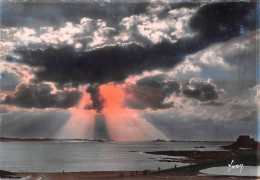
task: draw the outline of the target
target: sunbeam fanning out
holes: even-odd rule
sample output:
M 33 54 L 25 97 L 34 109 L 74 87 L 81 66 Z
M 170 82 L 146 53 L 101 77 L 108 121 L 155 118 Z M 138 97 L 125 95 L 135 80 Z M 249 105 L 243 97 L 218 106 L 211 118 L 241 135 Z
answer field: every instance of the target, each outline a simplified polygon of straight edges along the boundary
M 95 116 L 95 112 L 93 111 L 84 111 L 74 110 L 76 111 L 71 111 L 71 117 L 69 121 L 59 130 L 58 131 L 55 136 L 57 138 L 81 138 L 94 139 L 94 134 Z
M 140 141 L 158 139 L 156 138 L 168 139 L 165 135 L 141 117 L 143 115 L 141 111 L 131 109 L 123 106 L 123 102 L 125 99 L 125 92 L 126 84 L 108 83 L 99 87 L 100 91 L 100 95 L 104 99 L 106 104 L 102 110 L 102 112 L 98 112 L 93 109 L 86 109 L 86 104 L 92 101 L 89 93 L 85 93 L 78 104 L 76 108 L 70 108 L 71 117 L 69 121 L 56 133 L 56 138 L 77 138 L 100 139 L 106 140 L 129 141 Z
M 89 94 L 85 93 L 76 108 L 72 108 L 70 109 L 71 117 L 67 123 L 61 128 L 57 132 L 55 137 L 58 138 L 83 138 L 94 139 L 95 114 L 96 116 L 96 114 L 94 110 L 90 110 L 88 111 L 84 110 L 84 107 L 87 101 L 88 103 L 90 98 Z
M 125 85 L 123 85 L 112 83 L 100 86 L 100 91 L 102 95 L 106 101 L 106 106 L 103 111 L 103 112 L 108 130 L 112 140 L 129 141 L 136 141 L 151 140 L 157 138 L 168 139 L 163 133 L 158 130 L 144 119 L 140 117 L 143 115 L 139 112 L 128 108 L 123 108 L 122 105 L 124 99 Z

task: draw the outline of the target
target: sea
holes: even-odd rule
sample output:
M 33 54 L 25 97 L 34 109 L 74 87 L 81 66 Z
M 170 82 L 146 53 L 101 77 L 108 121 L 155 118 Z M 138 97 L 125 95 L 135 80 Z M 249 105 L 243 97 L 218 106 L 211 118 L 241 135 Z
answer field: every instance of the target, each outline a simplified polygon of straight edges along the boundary
M 223 151 L 223 149 L 218 148 L 222 145 L 227 145 L 232 142 L 119 142 L 79 141 L 49 141 L 47 142 L 0 142 L 0 169 L 13 172 L 64 172 L 99 171 L 141 170 L 150 169 L 152 170 L 172 168 L 176 165 L 178 167 L 187 165 L 186 163 L 174 162 L 162 162 L 158 161 L 170 157 L 163 155 L 157 155 L 147 154 L 144 152 L 159 151 L 182 150 L 218 151 Z M 196 148 L 194 147 L 204 146 L 206 148 Z M 181 156 L 176 158 L 186 158 Z M 212 174 L 212 169 L 208 171 Z

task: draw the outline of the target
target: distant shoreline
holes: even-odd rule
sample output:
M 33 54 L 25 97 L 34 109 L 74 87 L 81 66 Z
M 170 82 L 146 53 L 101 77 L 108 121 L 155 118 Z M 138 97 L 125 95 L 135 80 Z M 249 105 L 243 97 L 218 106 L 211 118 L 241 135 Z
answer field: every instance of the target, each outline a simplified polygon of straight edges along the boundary
M 199 141 L 185 140 L 178 140 L 160 141 L 151 140 L 143 141 L 126 141 L 110 140 L 92 139 L 80 139 L 82 138 L 67 139 L 49 138 L 20 138 L 4 137 L 0 137 L 0 142 L 17 142 L 15 141 L 22 142 L 28 142 L 45 141 L 88 141 L 105 142 L 152 142 L 156 143 L 161 142 L 234 142 L 232 141 L 215 141 L 203 140 Z
M 99 140 L 83 139 L 65 139 L 49 138 L 12 138 L 4 137 L 0 137 L 0 142 L 19 142 L 17 141 L 22 142 L 28 142 L 43 141 L 51 141 L 49 142 L 56 141 L 92 141 L 105 142 L 109 142 L 114 140 Z

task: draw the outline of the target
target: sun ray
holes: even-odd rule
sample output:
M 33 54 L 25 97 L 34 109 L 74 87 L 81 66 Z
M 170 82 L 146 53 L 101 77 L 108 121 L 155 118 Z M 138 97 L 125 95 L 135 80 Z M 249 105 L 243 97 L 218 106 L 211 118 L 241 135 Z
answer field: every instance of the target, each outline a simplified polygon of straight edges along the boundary
M 75 110 L 76 111 L 71 111 L 71 117 L 67 123 L 59 130 L 57 132 L 55 136 L 57 138 L 83 138 L 92 139 L 94 138 L 94 134 L 95 116 L 95 112 Z
M 96 113 L 93 110 L 89 111 L 84 110 L 85 104 L 90 101 L 90 97 L 89 94 L 85 93 L 84 92 L 83 96 L 78 104 L 76 108 L 73 108 L 69 109 L 70 114 L 71 112 L 71 117 L 68 121 L 63 127 L 58 130 L 55 136 L 57 138 L 84 138 L 93 139 L 94 137 L 94 133 L 95 117 Z
M 165 135 L 142 117 L 143 113 L 142 111 L 135 110 L 122 106 L 126 96 L 125 92 L 126 84 L 111 83 L 100 85 L 100 93 L 105 100 L 105 106 L 101 113 L 98 113 L 93 110 L 85 110 L 85 105 L 92 101 L 89 94 L 85 92 L 83 96 L 77 106 L 77 107 L 69 109 L 71 116 L 70 120 L 56 133 L 56 138 L 77 138 L 100 139 L 108 139 L 122 141 L 141 141 L 157 139 L 169 139 Z
M 100 91 L 103 97 L 105 98 L 107 106 L 105 107 L 103 111 L 107 125 L 109 133 L 112 139 L 126 141 L 138 141 L 151 140 L 156 138 L 169 139 L 165 135 L 144 119 L 140 117 L 142 116 L 141 112 L 127 108 L 123 108 L 122 105 L 125 96 L 124 92 L 125 85 L 113 83 L 109 83 L 100 87 Z

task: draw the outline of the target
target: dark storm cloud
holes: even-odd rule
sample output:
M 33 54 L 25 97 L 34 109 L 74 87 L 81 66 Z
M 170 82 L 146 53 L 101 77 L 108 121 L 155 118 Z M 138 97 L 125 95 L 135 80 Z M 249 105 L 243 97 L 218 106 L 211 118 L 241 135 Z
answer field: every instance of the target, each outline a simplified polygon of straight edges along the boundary
M 132 108 L 137 109 L 144 109 L 148 107 L 155 109 L 161 109 L 173 107 L 173 102 L 165 104 L 164 102 L 165 98 L 169 97 L 175 93 L 179 97 L 181 93 L 187 97 L 191 98 L 196 99 L 203 102 L 206 101 L 212 101 L 200 105 L 209 106 L 222 106 L 223 104 L 215 101 L 218 97 L 218 91 L 215 85 L 210 82 L 206 81 L 202 79 L 193 78 L 187 83 L 182 85 L 181 83 L 174 80 L 167 80 L 167 76 L 159 75 L 157 76 L 151 76 L 143 78 L 137 81 L 136 85 L 130 86 L 126 88 L 126 94 L 125 105 Z
M 202 6 L 197 12 L 191 19 L 190 24 L 191 28 L 195 30 L 200 32 L 206 39 L 229 39 L 230 37 L 239 36 L 240 34 L 241 27 L 246 27 L 247 30 L 254 30 L 256 27 L 257 18 L 256 20 L 256 2 L 228 2 L 224 3 L 210 3 Z
M 164 41 L 158 44 L 144 47 L 136 44 L 132 44 L 125 46 L 109 46 L 86 52 L 80 51 L 75 51 L 73 47 L 65 46 L 58 48 L 50 47 L 43 50 L 32 50 L 25 47 L 17 49 L 15 52 L 22 57 L 19 63 L 25 63 L 32 66 L 39 66 L 44 67 L 44 70 L 36 72 L 38 79 L 46 81 L 52 81 L 60 84 L 71 83 L 76 86 L 83 83 L 97 83 L 101 84 L 113 81 L 122 82 L 128 75 L 139 74 L 146 70 L 152 70 L 156 68 L 164 67 L 166 68 L 174 66 L 183 59 L 186 54 L 194 52 L 198 49 L 197 42 L 197 38 L 184 38 L 173 44 L 167 41 Z
M 125 94 L 124 105 L 131 108 L 136 109 L 144 109 L 148 108 L 157 109 L 164 109 L 173 107 L 173 102 L 171 102 L 165 103 L 164 101 L 166 97 L 168 97 L 174 93 L 179 94 L 181 91 L 181 86 L 178 82 L 171 80 L 166 81 L 164 76 L 153 76 L 149 77 L 146 77 L 137 81 L 136 84 L 137 85 L 127 86 L 125 90 Z
M 88 17 L 92 19 L 101 19 L 105 20 L 108 24 L 113 26 L 117 24 L 124 17 L 142 13 L 146 11 L 147 3 L 82 3 L 42 3 L 36 3 L 4 2 L 2 10 L 3 10 L 2 17 L 2 27 L 21 27 L 25 26 L 29 27 L 52 26 L 57 27 L 62 25 L 66 22 L 70 22 L 79 23 L 83 17 Z
M 183 91 L 182 91 L 184 95 L 190 98 L 192 98 L 196 99 L 200 101 L 212 101 L 217 99 L 218 98 L 218 94 L 215 86 L 212 84 L 206 81 L 194 79 L 191 79 L 187 86 L 187 87 L 184 88 Z
M 181 84 L 179 82 L 172 80 L 167 80 L 169 81 L 165 81 L 162 83 L 163 89 L 163 91 L 164 95 L 168 97 L 169 96 L 173 93 L 180 94 L 181 92 Z
M 93 19 L 102 19 L 106 21 L 109 26 L 116 26 L 124 17 L 128 17 L 132 15 L 138 15 L 147 11 L 147 7 L 152 4 L 147 3 L 84 3 L 84 1 L 80 3 L 66 3 L 62 2 L 58 3 L 47 3 L 41 2 L 35 3 L 9 2 L 5 1 L 7 2 L 3 2 L 2 27 L 21 27 L 25 26 L 29 27 L 52 26 L 58 27 L 69 21 L 70 22 L 79 23 L 81 18 L 86 17 Z M 170 3 L 159 15 L 160 18 L 164 18 L 169 10 L 176 9 L 184 7 L 188 8 L 197 7 L 200 3 Z M 152 3 L 155 5 L 156 7 L 156 3 Z
M 143 47 L 139 45 L 133 44 L 126 46 L 120 46 L 106 47 L 86 52 L 73 51 L 75 50 L 73 48 L 68 46 L 59 48 L 50 47 L 45 50 L 34 50 L 20 49 L 15 51 L 22 56 L 21 63 L 25 63 L 34 66 L 43 66 L 45 69 L 36 73 L 38 79 L 43 80 L 56 82 L 60 84 L 71 83 L 75 85 L 87 83 L 100 83 L 98 84 L 107 83 L 113 81 L 122 82 L 129 74 L 138 74 L 145 70 L 151 70 L 155 68 L 172 66 L 179 62 L 183 58 L 181 55 L 185 54 L 187 50 L 185 49 L 181 49 L 182 46 L 174 45 L 166 41 L 151 47 Z
M 15 112 L 7 114 L 1 116 L 0 132 L 0 136 L 15 137 L 38 137 L 42 138 L 49 137 L 55 137 L 55 135 L 60 128 L 64 126 L 69 119 L 70 118 L 70 114 L 65 112 L 49 111 L 47 112 L 32 112 L 34 113 L 26 112 Z
M 140 109 L 140 110 L 148 108 L 157 109 L 164 109 L 168 108 L 173 107 L 173 103 L 172 102 L 168 103 L 164 103 L 163 101 L 164 99 L 163 92 L 161 88 L 156 88 L 140 86 L 127 86 L 125 89 L 125 93 L 124 106 L 129 107 L 135 109 Z
M 29 108 L 49 108 L 53 107 L 60 108 L 68 108 L 76 105 L 79 100 L 81 97 L 81 93 L 78 91 L 65 91 L 54 93 L 52 93 L 52 89 L 49 85 L 45 84 L 21 84 L 16 87 L 16 91 L 11 95 L 7 95 L 3 101 L 0 103 L 4 104 L 15 105 L 20 107 Z
M 164 79 L 164 77 L 162 76 L 148 76 L 150 77 L 146 77 L 141 79 L 137 81 L 136 80 L 136 85 L 145 87 L 156 88 L 161 88 L 161 83 Z
M 110 47 L 106 46 L 101 48 L 86 52 L 80 51 L 70 47 L 59 47 L 55 48 L 51 47 L 43 50 L 18 49 L 16 52 L 22 56 L 20 63 L 25 63 L 34 66 L 43 66 L 45 70 L 37 72 L 37 79 L 56 82 L 61 84 L 70 83 L 77 85 L 83 83 L 96 83 L 100 84 L 115 81 L 120 82 L 124 80 L 127 76 L 141 73 L 145 70 L 151 70 L 162 67 L 169 68 L 174 66 L 183 59 L 186 55 L 194 53 L 202 49 L 215 42 L 219 42 L 224 41 L 233 37 L 239 35 L 240 29 L 236 26 L 240 24 L 250 29 L 254 29 L 255 18 L 251 17 L 251 12 L 255 12 L 255 3 L 215 3 L 202 6 L 192 18 L 190 24 L 194 31 L 199 32 L 198 34 L 192 37 L 187 37 L 179 39 L 176 43 L 171 43 L 165 40 L 158 44 L 143 46 L 132 44 L 124 46 L 117 45 Z M 136 38 L 141 41 L 144 37 Z M 137 34 L 138 37 L 142 35 Z
M 89 110 L 92 109 L 96 110 L 97 113 L 101 113 L 103 109 L 105 106 L 105 100 L 100 93 L 100 90 L 98 85 L 92 85 L 88 87 L 86 91 L 89 93 L 90 93 L 90 97 L 92 101 L 92 105 L 87 104 L 85 107 L 85 109 Z
M 157 109 L 164 109 L 173 107 L 174 102 L 169 102 L 165 103 L 165 99 L 170 96 L 174 94 L 177 96 L 181 96 L 183 95 L 189 98 L 196 99 L 206 103 L 202 103 L 201 106 L 222 106 L 225 104 L 220 102 L 215 102 L 214 100 L 218 99 L 220 91 L 216 89 L 216 86 L 210 82 L 202 79 L 192 78 L 189 82 L 185 83 L 181 83 L 174 80 L 168 80 L 166 76 L 158 75 L 160 76 L 152 76 L 143 78 L 137 81 L 135 85 L 127 86 L 125 91 L 126 97 L 125 95 L 124 105 L 131 108 L 136 109 L 144 109 L 148 108 Z M 205 102 L 209 100 L 211 102 Z
M 171 95 L 173 93 L 179 94 L 181 91 L 181 87 L 180 83 L 174 80 L 169 80 L 168 81 L 167 76 L 163 75 L 159 75 L 155 76 L 151 76 L 140 79 L 136 82 L 136 85 L 139 86 L 151 88 L 157 88 L 162 90 L 162 93 L 164 97 Z

